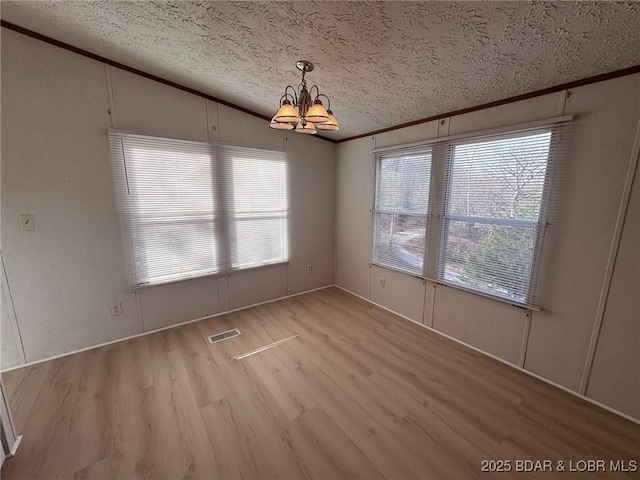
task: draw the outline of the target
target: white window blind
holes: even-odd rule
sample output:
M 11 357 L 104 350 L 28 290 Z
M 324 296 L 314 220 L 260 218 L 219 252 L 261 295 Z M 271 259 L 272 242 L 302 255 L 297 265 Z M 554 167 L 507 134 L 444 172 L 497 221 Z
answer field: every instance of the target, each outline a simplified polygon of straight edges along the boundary
M 558 123 L 525 128 L 518 131 L 464 138 L 456 137 L 409 148 L 376 152 L 375 204 L 373 215 L 373 244 L 372 263 L 524 305 L 538 307 L 544 303 L 553 281 L 553 238 L 563 181 L 563 174 L 569 151 L 570 123 L 563 120 Z
M 543 239 L 541 218 L 553 131 L 547 128 L 524 133 L 458 142 L 448 145 L 449 166 L 445 180 L 445 211 L 443 219 L 443 247 L 438 278 L 477 290 L 523 303 L 529 303 L 538 244 Z
M 230 189 L 223 197 L 227 202 L 226 211 L 228 234 L 228 250 L 232 270 L 285 261 L 288 256 L 288 186 L 286 157 L 284 153 L 224 145 L 216 145 L 216 157 L 224 180 L 220 186 Z
M 127 260 L 127 270 L 131 285 L 155 284 L 283 262 L 288 258 L 288 173 L 286 153 L 224 145 L 154 137 L 111 131 L 110 136 L 117 204 L 120 216 Z
M 421 276 L 423 272 L 428 213 L 431 158 L 431 150 L 427 148 L 379 155 L 376 160 L 376 187 L 374 211 L 373 246 L 373 263 L 397 269 L 415 275 Z

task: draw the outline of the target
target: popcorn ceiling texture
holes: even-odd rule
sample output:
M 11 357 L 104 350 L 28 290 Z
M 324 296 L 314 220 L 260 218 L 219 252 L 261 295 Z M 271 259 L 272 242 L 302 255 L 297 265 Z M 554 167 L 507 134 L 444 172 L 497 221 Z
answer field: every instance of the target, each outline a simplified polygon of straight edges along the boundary
M 196 89 L 267 116 L 273 115 L 286 84 L 298 85 L 300 77 L 294 62 L 305 58 L 315 63 L 317 69 L 308 75 L 308 81 L 329 96 L 342 129 L 325 136 L 340 139 L 529 92 L 640 64 L 640 2 L 205 2 L 75 2 L 2 2 L 2 19 L 135 68 Z

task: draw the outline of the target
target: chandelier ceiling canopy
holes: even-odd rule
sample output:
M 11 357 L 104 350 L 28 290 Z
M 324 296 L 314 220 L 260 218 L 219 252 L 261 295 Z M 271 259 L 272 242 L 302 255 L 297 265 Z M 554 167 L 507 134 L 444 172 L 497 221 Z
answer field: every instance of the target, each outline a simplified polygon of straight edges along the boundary
M 316 134 L 318 130 L 335 131 L 339 129 L 338 123 L 331 110 L 329 97 L 320 93 L 318 87 L 314 85 L 307 89 L 305 75 L 315 69 L 313 63 L 305 60 L 301 60 L 296 63 L 296 67 L 302 72 L 301 83 L 297 90 L 291 85 L 286 86 L 284 95 L 280 99 L 279 108 L 269 125 L 272 128 L 282 130 L 293 130 L 295 125 L 295 132 L 305 134 Z M 326 99 L 328 108 L 325 109 L 320 97 Z

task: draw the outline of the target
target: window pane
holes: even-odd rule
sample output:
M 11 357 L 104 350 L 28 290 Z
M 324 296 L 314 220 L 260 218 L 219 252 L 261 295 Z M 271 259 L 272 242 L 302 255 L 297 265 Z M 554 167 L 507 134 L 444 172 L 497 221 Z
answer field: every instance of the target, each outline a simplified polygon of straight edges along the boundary
M 173 150 L 168 146 L 163 149 L 156 146 L 136 146 L 125 141 L 126 152 L 127 184 L 132 200 L 132 213 L 140 214 L 198 212 L 212 213 L 214 208 L 213 196 L 211 155 L 204 146 L 198 149 L 191 148 L 182 152 Z
M 453 147 L 453 165 L 451 174 L 447 210 L 449 215 L 524 219 L 536 221 L 539 216 L 549 152 L 550 132 L 546 132 L 525 136 L 458 145 Z
M 133 237 L 135 257 L 135 266 L 139 283 L 157 282 L 190 276 L 202 275 L 216 272 L 217 259 L 216 244 L 214 240 L 213 220 L 209 218 L 195 219 L 186 219 L 173 218 L 153 221 L 139 219 L 136 223 Z
M 406 271 L 418 275 L 422 275 L 425 245 L 426 218 L 419 216 L 410 216 L 395 214 L 376 213 L 374 229 L 374 263 Z
M 132 261 L 136 284 L 161 282 L 216 272 L 219 268 L 217 249 L 214 234 L 214 204 L 212 158 L 210 145 L 199 142 L 185 142 L 176 140 L 137 136 L 125 137 L 121 138 L 124 151 L 127 194 L 126 199 L 127 210 L 124 217 L 132 248 Z
M 408 151 L 378 156 L 376 163 L 376 182 L 372 261 L 377 264 L 407 272 L 422 277 L 426 240 L 426 218 L 429 206 L 429 196 L 432 150 L 424 149 Z
M 389 212 L 418 213 L 426 214 L 428 209 L 431 156 L 431 151 L 418 154 L 378 158 L 376 177 L 377 182 L 376 201 L 376 210 Z
M 236 236 L 231 238 L 232 258 L 232 267 L 237 268 L 243 268 L 282 261 L 287 258 L 287 244 L 286 240 L 287 234 L 287 218 L 241 218 L 235 221 L 235 225 L 232 229 Z
M 440 277 L 470 288 L 522 302 L 528 301 L 538 228 L 544 190 L 551 138 L 551 131 L 534 132 L 455 144 L 450 147 L 451 161 L 447 189 Z
M 232 161 L 233 177 L 233 211 L 237 213 L 276 212 L 287 211 L 287 162 L 268 159 L 233 157 Z
M 234 219 L 229 227 L 230 233 L 229 248 L 231 252 L 231 264 L 233 268 L 247 268 L 286 260 L 288 255 L 287 211 L 288 207 L 287 186 L 287 164 L 284 159 L 245 157 L 231 154 L 230 157 L 232 169 L 233 207 Z M 226 151 L 233 153 L 227 146 Z
M 482 291 L 522 302 L 526 300 L 534 252 L 537 228 L 533 227 L 507 226 L 448 220 L 445 225 L 444 279 Z

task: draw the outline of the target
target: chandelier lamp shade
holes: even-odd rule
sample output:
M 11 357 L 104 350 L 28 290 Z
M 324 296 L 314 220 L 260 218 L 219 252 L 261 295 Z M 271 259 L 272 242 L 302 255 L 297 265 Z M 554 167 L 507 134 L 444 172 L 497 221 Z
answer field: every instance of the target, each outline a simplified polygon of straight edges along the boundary
M 320 93 L 318 87 L 314 85 L 308 89 L 304 75 L 314 70 L 314 64 L 305 60 L 301 60 L 296 63 L 296 67 L 302 72 L 301 83 L 297 90 L 291 85 L 286 86 L 284 95 L 280 99 L 279 108 L 269 124 L 271 128 L 282 130 L 293 130 L 297 133 L 308 134 L 316 134 L 318 130 L 334 131 L 339 129 L 338 123 L 330 107 L 330 98 Z M 324 107 L 321 98 L 326 99 L 328 109 Z

